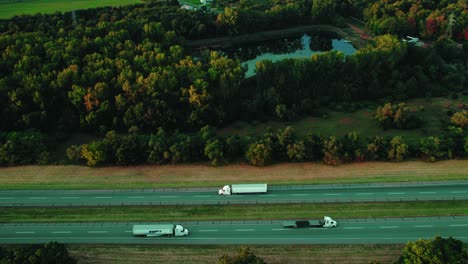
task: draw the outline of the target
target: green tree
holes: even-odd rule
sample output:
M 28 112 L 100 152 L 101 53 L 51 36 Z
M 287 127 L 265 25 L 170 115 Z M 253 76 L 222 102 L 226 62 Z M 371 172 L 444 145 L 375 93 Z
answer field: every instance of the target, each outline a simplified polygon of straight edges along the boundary
M 262 142 L 257 142 L 250 144 L 245 155 L 245 157 L 249 163 L 255 166 L 264 166 L 270 164 L 272 161 L 272 150 L 270 146 L 269 148 L 269 145 Z
M 305 161 L 307 157 L 307 151 L 306 146 L 303 140 L 301 140 L 295 143 L 287 145 L 287 155 L 289 159 L 289 160 L 294 161 L 299 161 L 297 162 Z
M 437 236 L 432 239 L 420 239 L 415 242 L 408 242 L 404 249 L 398 262 L 402 264 L 452 264 L 464 264 L 468 263 L 468 254 L 463 248 L 463 242 L 452 237 L 444 238 Z
M 82 145 L 81 150 L 81 157 L 86 160 L 86 164 L 89 166 L 95 166 L 103 164 L 106 160 L 106 150 L 104 144 L 101 142 L 93 142 L 91 143 Z
M 419 150 L 421 154 L 421 158 L 425 161 L 433 162 L 442 159 L 446 156 L 446 152 L 442 150 L 443 146 L 441 140 L 437 137 L 429 136 L 431 137 L 427 137 L 420 139 L 420 145 Z
M 403 161 L 408 155 L 408 145 L 404 142 L 403 138 L 399 136 L 394 136 L 390 142 L 390 148 L 387 156 L 389 160 L 394 161 Z
M 451 123 L 455 124 L 455 125 L 460 127 L 463 128 L 466 126 L 468 126 L 468 110 L 463 110 L 453 114 L 450 119 Z
M 314 19 L 317 23 L 324 23 L 322 24 L 333 22 L 335 18 L 335 1 L 333 0 L 313 0 L 312 3 L 312 7 L 311 14 Z
M 344 160 L 343 146 L 341 141 L 334 136 L 332 136 L 325 140 L 324 144 L 324 148 L 323 152 L 324 152 L 323 162 L 328 165 L 337 166 L 342 164 Z
M 371 143 L 367 144 L 367 155 L 370 160 L 385 160 L 389 157 L 387 157 L 389 149 L 389 144 L 388 140 L 383 137 L 379 136 L 376 136 Z
M 264 260 L 253 253 L 249 247 L 245 246 L 241 246 L 236 254 L 232 256 L 226 254 L 222 256 L 218 259 L 218 264 L 265 264 Z
M 66 153 L 69 160 L 75 163 L 78 163 L 81 159 L 81 152 L 82 146 L 74 145 L 73 145 L 66 149 Z
M 213 166 L 217 166 L 224 162 L 224 145 L 222 141 L 218 139 L 216 139 L 208 142 L 205 147 L 204 152 L 205 156 L 210 160 L 210 164 Z

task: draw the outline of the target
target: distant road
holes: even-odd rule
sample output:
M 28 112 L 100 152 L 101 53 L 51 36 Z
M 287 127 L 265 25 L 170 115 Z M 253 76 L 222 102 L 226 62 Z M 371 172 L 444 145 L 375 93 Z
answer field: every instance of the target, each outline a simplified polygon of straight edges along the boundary
M 194 189 L 165 189 L 105 190 L 63 190 L 59 191 L 49 190 L 20 190 L 0 191 L 0 206 L 81 206 L 134 205 L 211 204 L 238 204 L 261 203 L 317 203 L 324 202 L 328 203 L 347 202 L 387 201 L 446 200 L 468 200 L 468 181 L 453 182 L 398 184 L 364 184 L 342 185 L 314 185 L 292 186 L 272 186 L 267 194 L 262 194 L 223 196 L 218 196 L 216 188 Z
M 436 235 L 446 237 L 450 236 L 468 243 L 468 217 L 439 217 L 434 218 L 359 219 L 351 220 L 343 220 L 337 219 L 339 227 L 327 229 L 323 228 L 283 229 L 280 221 L 243 222 L 202 222 L 180 223 L 190 230 L 190 235 L 186 237 L 164 237 L 160 238 L 132 237 L 132 223 L 96 223 L 26 224 L 0 224 L 0 244 L 27 243 L 44 243 L 50 241 L 57 241 L 63 243 L 101 243 L 124 244 L 375 244 L 401 244 L 421 238 L 431 238 Z

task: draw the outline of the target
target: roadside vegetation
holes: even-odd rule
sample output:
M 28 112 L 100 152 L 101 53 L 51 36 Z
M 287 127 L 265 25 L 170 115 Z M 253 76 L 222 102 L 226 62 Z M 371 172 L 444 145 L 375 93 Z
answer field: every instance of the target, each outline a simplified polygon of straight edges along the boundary
M 338 167 L 333 167 L 317 163 L 286 163 L 263 167 L 255 167 L 244 165 L 229 165 L 218 167 L 212 167 L 205 165 L 166 165 L 162 166 L 114 167 L 59 166 L 28 166 L 0 168 L 0 189 L 107 189 L 154 188 L 219 187 L 229 183 L 243 182 L 248 183 L 263 182 L 273 185 L 369 183 L 394 182 L 414 182 L 464 180 L 468 179 L 468 163 L 462 160 L 451 160 L 432 163 L 413 161 L 399 163 L 381 162 L 344 164 Z
M 419 202 L 384 202 L 364 203 L 284 204 L 238 205 L 213 205 L 143 206 L 130 206 L 61 207 L 2 207 L 2 213 L 0 217 L 0 222 L 96 222 L 143 221 L 147 222 L 156 221 L 183 221 L 248 220 L 296 219 L 310 219 L 311 211 L 315 215 L 332 215 L 335 219 L 358 218 L 367 218 L 441 216 L 464 216 L 468 215 L 467 211 L 468 201 L 423 201 Z

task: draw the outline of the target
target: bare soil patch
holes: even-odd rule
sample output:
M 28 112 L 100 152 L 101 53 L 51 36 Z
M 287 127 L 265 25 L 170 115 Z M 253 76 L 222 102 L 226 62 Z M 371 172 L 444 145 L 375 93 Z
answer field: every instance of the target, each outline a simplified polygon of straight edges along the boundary
M 459 180 L 468 179 L 468 160 L 450 160 L 433 163 L 428 163 L 413 161 L 399 163 L 383 162 L 368 162 L 348 164 L 336 167 L 329 166 L 318 163 L 292 163 L 280 164 L 264 167 L 255 167 L 243 164 L 212 167 L 205 165 L 177 165 L 157 166 L 109 167 L 94 168 L 83 166 L 28 166 L 0 168 L 0 188 L 6 189 L 11 188 L 138 188 L 164 187 L 217 186 L 221 184 L 244 182 L 265 182 L 273 184 L 328 183 L 372 182 L 394 182 L 444 180 Z

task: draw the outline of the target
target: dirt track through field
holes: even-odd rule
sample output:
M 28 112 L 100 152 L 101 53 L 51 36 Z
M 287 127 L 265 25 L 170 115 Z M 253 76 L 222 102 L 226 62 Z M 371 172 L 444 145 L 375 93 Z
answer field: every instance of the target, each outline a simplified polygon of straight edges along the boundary
M 427 163 L 416 161 L 398 163 L 384 162 L 371 162 L 348 164 L 336 167 L 328 166 L 318 163 L 292 163 L 269 166 L 260 168 L 247 165 L 230 165 L 218 167 L 212 167 L 205 165 L 180 165 L 94 168 L 83 166 L 28 166 L 5 168 L 0 169 L 0 187 L 5 188 L 35 188 L 51 186 L 66 188 L 135 188 L 199 186 L 217 186 L 221 184 L 241 182 L 264 182 L 280 184 L 301 183 L 328 183 L 400 181 L 418 181 L 468 179 L 468 160 L 451 160 L 432 163 Z

